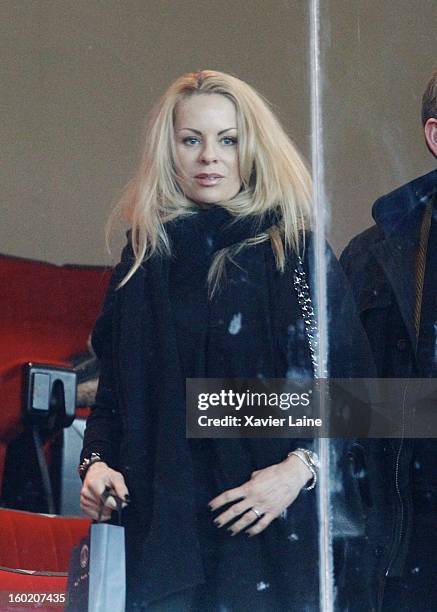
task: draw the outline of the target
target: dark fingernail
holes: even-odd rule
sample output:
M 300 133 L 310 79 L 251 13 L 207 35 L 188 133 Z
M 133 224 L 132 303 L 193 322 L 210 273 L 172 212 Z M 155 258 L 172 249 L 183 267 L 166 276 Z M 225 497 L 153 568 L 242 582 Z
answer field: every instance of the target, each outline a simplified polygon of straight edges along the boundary
M 213 521 L 216 526 L 220 526 L 220 521 L 216 519 Z
M 130 499 L 130 495 L 128 494 L 127 493 L 124 497 L 124 502 L 125 500 L 128 504 L 131 500 Z
M 237 533 L 233 531 L 232 528 L 228 528 L 227 531 L 231 533 L 231 536 L 235 536 L 236 534 Z

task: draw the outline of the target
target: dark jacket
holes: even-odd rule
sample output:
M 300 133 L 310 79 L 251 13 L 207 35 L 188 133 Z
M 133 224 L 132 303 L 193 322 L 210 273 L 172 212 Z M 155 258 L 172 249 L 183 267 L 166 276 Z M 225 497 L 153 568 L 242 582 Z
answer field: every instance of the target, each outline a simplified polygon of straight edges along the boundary
M 150 258 L 120 290 L 114 292 L 114 287 L 127 271 L 132 260 L 132 249 L 128 245 L 115 272 L 109 292 L 93 335 L 93 345 L 101 361 L 101 374 L 96 403 L 88 420 L 82 457 L 98 451 L 111 467 L 125 474 L 132 500 L 125 517 L 127 531 L 130 590 L 145 602 L 161 598 L 170 593 L 201 583 L 203 579 L 202 561 L 195 521 L 195 496 L 191 455 L 185 436 L 184 382 L 178 355 L 169 289 L 170 259 L 158 257 Z M 209 329 L 208 339 L 199 335 L 199 362 L 196 375 L 214 377 L 262 377 L 311 376 L 311 364 L 302 315 L 293 287 L 295 260 L 290 254 L 284 275 L 278 272 L 270 243 L 265 242 L 243 250 L 235 258 L 237 265 L 228 266 L 226 282 L 211 302 L 198 301 L 192 320 L 196 329 Z M 284 518 L 273 522 L 263 535 L 249 540 L 245 535 L 233 540 L 227 561 L 231 572 L 245 572 L 257 562 L 256 546 L 262 546 L 271 559 L 270 580 L 281 579 L 282 604 L 279 609 L 297 609 L 303 605 L 318 609 L 317 518 L 314 492 L 303 492 Z M 336 314 L 331 335 L 331 370 L 334 376 L 369 375 L 369 352 L 345 286 L 345 278 L 332 257 L 328 286 L 329 302 Z M 283 460 L 291 449 L 302 445 L 302 441 L 283 439 L 222 440 L 216 445 L 218 493 L 246 482 L 253 471 Z M 200 226 L 188 222 L 175 226 L 184 243 L 189 245 L 193 275 L 197 274 L 197 266 L 214 251 L 234 243 L 238 235 L 201 223 L 206 216 L 200 213 Z M 240 334 L 227 333 L 236 312 L 242 324 Z M 307 242 L 305 264 L 308 276 L 312 250 L 310 238 Z M 212 216 L 225 214 L 217 210 Z
M 421 225 L 425 206 L 437 191 L 437 170 L 405 185 L 376 201 L 373 208 L 374 225 L 353 239 L 344 251 L 340 259 L 351 284 L 361 319 L 371 344 L 379 377 L 408 378 L 420 375 L 416 352 L 417 341 L 414 319 L 416 293 L 415 280 L 415 264 Z M 382 601 L 385 579 L 402 575 L 411 532 L 412 514 L 411 483 L 412 439 L 364 440 L 356 444 L 355 452 L 361 455 L 364 477 L 361 483 L 366 510 L 366 540 L 350 552 L 350 564 L 355 562 L 357 586 L 364 578 L 368 583 L 372 599 L 364 604 L 362 610 L 378 610 Z M 353 593 L 353 577 L 350 581 Z

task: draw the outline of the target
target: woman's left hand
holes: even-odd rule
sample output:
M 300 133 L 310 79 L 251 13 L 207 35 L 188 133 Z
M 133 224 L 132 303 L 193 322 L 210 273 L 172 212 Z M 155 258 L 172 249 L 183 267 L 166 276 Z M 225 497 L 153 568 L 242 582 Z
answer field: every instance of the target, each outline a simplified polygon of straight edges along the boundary
M 312 477 L 311 472 L 298 457 L 291 455 L 282 462 L 252 473 L 249 481 L 238 487 L 227 490 L 209 502 L 210 509 L 214 511 L 227 504 L 232 504 L 228 509 L 220 514 L 214 521 L 217 527 L 222 527 L 231 521 L 239 517 L 228 530 L 234 535 L 244 530 L 251 536 L 259 534 L 290 505 L 294 502 L 302 488 Z

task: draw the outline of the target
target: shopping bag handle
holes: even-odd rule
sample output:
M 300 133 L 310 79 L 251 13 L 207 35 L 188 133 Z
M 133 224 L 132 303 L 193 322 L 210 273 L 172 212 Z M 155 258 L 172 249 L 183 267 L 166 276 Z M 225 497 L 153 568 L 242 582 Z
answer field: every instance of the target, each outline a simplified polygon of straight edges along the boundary
M 102 504 L 98 517 L 97 521 L 100 522 L 103 509 L 104 505 L 106 501 L 110 496 L 114 498 L 116 505 L 115 511 L 117 512 L 118 520 L 118 524 L 121 525 L 121 516 L 123 507 L 122 503 L 128 503 L 117 495 L 115 493 L 109 486 L 106 486 L 103 492 L 100 497 Z

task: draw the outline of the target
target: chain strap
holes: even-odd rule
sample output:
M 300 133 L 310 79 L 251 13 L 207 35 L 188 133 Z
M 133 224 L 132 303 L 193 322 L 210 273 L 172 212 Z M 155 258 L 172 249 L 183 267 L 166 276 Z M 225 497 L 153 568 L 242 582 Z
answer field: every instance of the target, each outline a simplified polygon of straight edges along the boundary
M 319 364 L 318 359 L 318 348 L 319 336 L 318 325 L 313 306 L 309 287 L 306 274 L 301 257 L 297 254 L 297 264 L 294 270 L 293 279 L 294 286 L 304 322 L 306 334 L 308 341 L 313 370 L 314 375 L 317 376 Z

